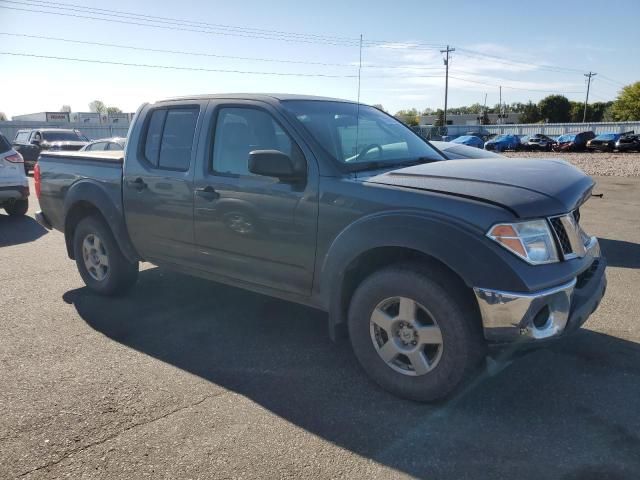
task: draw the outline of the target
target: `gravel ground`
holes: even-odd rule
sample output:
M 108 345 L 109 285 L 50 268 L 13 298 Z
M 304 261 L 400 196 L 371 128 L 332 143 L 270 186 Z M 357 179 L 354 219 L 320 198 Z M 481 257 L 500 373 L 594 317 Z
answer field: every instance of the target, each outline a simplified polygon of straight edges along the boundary
M 577 153 L 532 152 L 505 152 L 504 155 L 511 157 L 559 158 L 570 162 L 581 169 L 586 173 L 593 176 L 640 177 L 640 153 L 591 153 L 587 152 Z

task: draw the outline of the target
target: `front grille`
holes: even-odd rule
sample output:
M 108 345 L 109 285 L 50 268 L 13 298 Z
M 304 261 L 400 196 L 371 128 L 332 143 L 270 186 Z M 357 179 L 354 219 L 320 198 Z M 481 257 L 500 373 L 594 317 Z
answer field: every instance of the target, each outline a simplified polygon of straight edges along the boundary
M 584 233 L 579 224 L 581 217 L 580 209 L 576 209 L 569 214 L 548 218 L 549 222 L 554 232 L 558 246 L 565 260 L 577 257 L 583 257 L 586 253 L 586 246 L 590 240 L 588 236 Z
M 564 227 L 559 217 L 550 218 L 550 222 L 553 228 L 560 247 L 562 252 L 565 256 L 569 254 L 573 253 L 570 240 Z

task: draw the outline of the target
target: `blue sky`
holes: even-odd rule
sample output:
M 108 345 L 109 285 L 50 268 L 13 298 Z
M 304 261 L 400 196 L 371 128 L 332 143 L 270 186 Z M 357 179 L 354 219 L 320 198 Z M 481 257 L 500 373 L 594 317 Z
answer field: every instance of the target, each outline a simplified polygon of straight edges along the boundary
M 366 103 L 380 103 L 392 112 L 405 107 L 442 107 L 444 100 L 444 69 L 438 45 L 449 44 L 457 49 L 451 60 L 449 106 L 458 106 L 486 100 L 490 106 L 498 102 L 498 85 L 503 85 L 503 101 L 536 101 L 552 92 L 566 93 L 570 99 L 583 101 L 586 85 L 582 72 L 598 71 L 592 86 L 592 101 L 613 99 L 622 85 L 640 80 L 640 29 L 638 25 L 638 0 L 611 0 L 607 2 L 569 1 L 502 2 L 498 1 L 410 2 L 325 0 L 321 2 L 263 0 L 164 2 L 111 0 L 107 2 L 71 0 L 65 5 L 35 0 L 0 0 L 0 6 L 81 15 L 84 6 L 224 25 L 345 38 L 353 45 L 334 45 L 345 40 L 317 42 L 315 37 L 304 37 L 304 42 L 229 35 L 230 30 L 218 28 L 218 34 L 194 32 L 176 28 L 156 28 L 0 8 L 0 32 L 43 36 L 166 50 L 175 50 L 220 55 L 338 64 L 324 65 L 270 62 L 142 51 L 13 36 L 0 34 L 0 51 L 112 61 L 210 69 L 332 75 L 337 78 L 262 75 L 130 67 L 1 55 L 2 81 L 0 109 L 9 115 L 59 109 L 62 104 L 70 104 L 74 111 L 86 111 L 88 102 L 96 98 L 131 112 L 141 103 L 164 97 L 200 93 L 243 92 L 281 92 L 314 94 L 356 99 L 358 48 L 352 40 L 362 34 L 366 42 L 379 41 L 375 47 L 363 48 L 361 100 Z

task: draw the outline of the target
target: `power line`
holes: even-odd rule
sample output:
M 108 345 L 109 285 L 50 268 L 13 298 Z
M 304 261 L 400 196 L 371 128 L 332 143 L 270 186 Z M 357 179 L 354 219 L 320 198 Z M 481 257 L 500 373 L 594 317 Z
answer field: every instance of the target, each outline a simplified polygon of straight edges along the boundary
M 0 8 L 11 10 L 47 14 L 65 17 L 87 19 L 122 24 L 139 26 L 155 28 L 174 31 L 176 30 L 215 35 L 231 36 L 255 39 L 271 40 L 275 40 L 296 43 L 304 43 L 311 44 L 315 43 L 328 45 L 341 46 L 353 46 L 353 44 L 339 43 L 287 38 L 236 33 L 234 32 L 224 32 L 209 30 L 189 28 L 177 26 L 161 25 L 157 25 L 135 21 L 120 20 L 111 18 L 104 18 L 87 15 L 74 14 L 70 13 L 54 12 L 43 10 L 19 8 L 0 5 Z
M 270 40 L 305 43 L 314 43 L 337 46 L 354 47 L 359 46 L 359 40 L 354 38 L 260 29 L 186 20 L 181 20 L 168 17 L 160 17 L 115 10 L 111 10 L 54 2 L 45 2 L 37 0 L 18 1 L 12 0 L 0 0 L 0 2 L 30 7 L 30 9 L 5 6 L 0 6 L 2 8 L 13 10 L 103 21 L 141 26 L 179 30 L 184 31 Z M 439 44 L 432 44 L 408 42 L 401 43 L 384 40 L 370 40 L 362 45 L 369 48 L 408 48 L 424 50 L 439 48 Z M 68 11 L 64 12 L 45 10 L 40 10 L 36 8 L 60 9 Z
M 242 60 L 294 64 L 345 67 L 357 69 L 358 64 L 342 63 L 320 62 L 270 58 L 237 56 L 179 50 L 161 49 L 129 45 L 89 41 L 87 40 L 77 40 L 65 38 L 35 35 L 7 32 L 0 32 L 0 35 L 12 36 L 16 37 L 45 40 L 87 45 L 143 51 L 181 55 L 231 59 L 236 60 Z M 391 65 L 364 64 L 361 68 L 392 69 L 409 69 L 432 70 L 441 69 L 441 66 L 431 66 Z
M 579 70 L 551 65 L 533 63 L 525 60 L 517 60 L 476 51 L 463 48 L 459 48 L 460 51 L 460 55 L 473 58 L 489 58 L 495 62 L 512 66 L 529 67 L 534 67 L 541 70 L 550 71 L 556 73 L 583 73 Z
M 19 52 L 8 52 L 0 51 L 0 55 L 16 56 L 69 61 L 101 64 L 149 68 L 154 68 L 176 70 L 198 71 L 222 73 L 250 74 L 259 75 L 306 77 L 344 78 L 357 78 L 357 75 L 332 75 L 330 74 L 275 72 L 243 70 L 216 69 L 197 67 L 187 67 L 152 64 L 146 64 L 122 62 L 71 57 L 67 57 L 43 55 Z

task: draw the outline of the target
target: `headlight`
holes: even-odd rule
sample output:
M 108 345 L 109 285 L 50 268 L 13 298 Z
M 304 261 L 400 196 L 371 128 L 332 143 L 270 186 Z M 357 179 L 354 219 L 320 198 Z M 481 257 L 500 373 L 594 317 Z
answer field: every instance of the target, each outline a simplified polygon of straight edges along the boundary
M 488 232 L 487 236 L 527 262 L 533 265 L 543 264 L 556 262 L 559 260 L 553 236 L 546 220 L 541 219 L 530 221 L 514 223 L 506 223 L 494 225 Z

